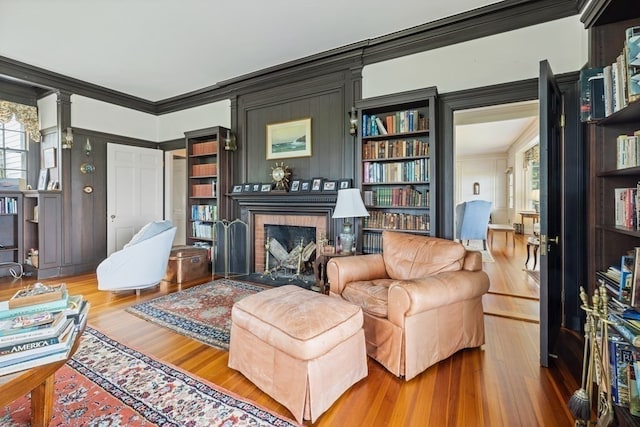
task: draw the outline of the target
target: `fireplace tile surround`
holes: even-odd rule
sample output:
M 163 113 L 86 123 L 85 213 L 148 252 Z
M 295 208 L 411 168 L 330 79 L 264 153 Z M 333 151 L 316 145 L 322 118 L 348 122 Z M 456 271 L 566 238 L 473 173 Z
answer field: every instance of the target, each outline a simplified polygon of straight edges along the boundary
M 336 193 L 304 194 L 295 194 L 283 192 L 231 194 L 232 199 L 237 203 L 240 209 L 240 219 L 248 224 L 249 236 L 248 246 L 250 259 L 250 265 L 254 268 L 253 272 L 264 272 L 265 254 L 265 242 L 264 225 L 281 225 L 315 227 L 316 231 L 316 243 L 321 233 L 326 233 L 330 241 L 334 239 L 335 221 L 331 218 L 337 197 Z

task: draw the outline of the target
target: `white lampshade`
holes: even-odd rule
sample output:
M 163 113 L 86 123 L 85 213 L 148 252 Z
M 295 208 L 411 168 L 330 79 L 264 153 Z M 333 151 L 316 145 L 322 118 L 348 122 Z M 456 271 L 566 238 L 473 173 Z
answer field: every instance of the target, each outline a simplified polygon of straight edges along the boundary
M 362 199 L 359 188 L 350 188 L 348 189 L 340 189 L 338 192 L 337 202 L 333 213 L 332 218 L 367 217 L 369 216 Z

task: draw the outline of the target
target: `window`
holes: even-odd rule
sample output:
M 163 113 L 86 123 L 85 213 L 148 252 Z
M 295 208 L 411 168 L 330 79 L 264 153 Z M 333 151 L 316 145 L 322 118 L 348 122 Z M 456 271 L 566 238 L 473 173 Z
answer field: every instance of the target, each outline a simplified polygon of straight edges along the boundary
M 23 125 L 13 118 L 7 123 L 0 123 L 0 178 L 19 178 L 26 179 L 27 167 L 26 134 Z

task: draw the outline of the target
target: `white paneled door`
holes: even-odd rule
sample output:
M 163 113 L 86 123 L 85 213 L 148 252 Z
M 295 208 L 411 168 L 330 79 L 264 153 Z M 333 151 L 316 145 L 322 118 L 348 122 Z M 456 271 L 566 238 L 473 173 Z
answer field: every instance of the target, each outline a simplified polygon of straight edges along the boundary
M 142 226 L 149 222 L 163 219 L 163 159 L 162 150 L 144 148 L 117 144 L 107 143 L 107 255 L 121 249 Z

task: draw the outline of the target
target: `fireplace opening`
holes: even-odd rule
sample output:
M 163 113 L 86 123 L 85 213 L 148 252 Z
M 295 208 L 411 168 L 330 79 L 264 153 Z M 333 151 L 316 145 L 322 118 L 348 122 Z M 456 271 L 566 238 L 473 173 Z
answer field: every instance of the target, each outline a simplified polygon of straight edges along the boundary
M 315 251 L 316 227 L 298 226 L 287 225 L 265 224 L 264 229 L 266 255 L 265 264 L 269 273 L 275 277 L 286 278 L 296 278 L 306 281 L 310 281 L 314 280 L 313 263 L 315 259 Z

